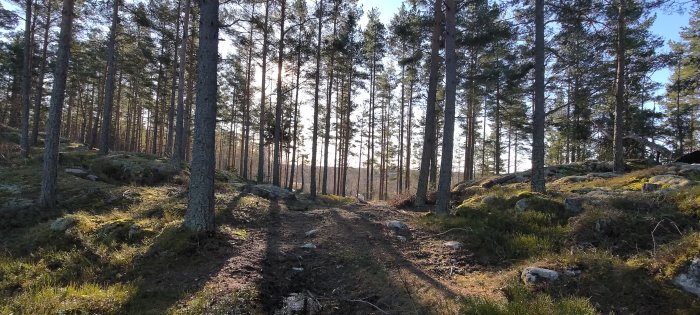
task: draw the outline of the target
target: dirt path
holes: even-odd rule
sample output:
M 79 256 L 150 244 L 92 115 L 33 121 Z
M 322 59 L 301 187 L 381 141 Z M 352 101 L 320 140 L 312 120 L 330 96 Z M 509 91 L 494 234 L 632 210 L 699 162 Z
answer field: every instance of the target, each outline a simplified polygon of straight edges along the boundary
M 450 279 L 477 268 L 470 263 L 469 254 L 460 249 L 452 249 L 443 244 L 446 239 L 425 232 L 410 223 L 419 213 L 405 212 L 380 204 L 363 205 L 359 204 L 335 208 L 323 208 L 307 211 L 290 211 L 283 205 L 271 201 L 267 220 L 259 226 L 247 228 L 248 238 L 233 245 L 235 253 L 210 280 L 222 292 L 251 287 L 256 288 L 266 313 L 291 314 L 304 314 L 292 311 L 305 308 L 310 314 L 403 314 L 456 313 L 459 298 L 466 293 Z M 404 230 L 397 230 L 386 226 L 386 220 L 398 220 L 410 225 Z

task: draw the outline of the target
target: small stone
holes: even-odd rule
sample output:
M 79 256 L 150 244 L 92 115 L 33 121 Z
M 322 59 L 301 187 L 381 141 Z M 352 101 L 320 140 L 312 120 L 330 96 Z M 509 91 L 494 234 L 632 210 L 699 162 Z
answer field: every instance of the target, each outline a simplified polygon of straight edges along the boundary
M 404 236 L 399 235 L 398 237 L 397 235 L 397 239 L 401 242 L 406 242 L 407 240 L 408 239 Z
M 652 183 L 644 183 L 642 187 L 642 192 L 651 192 L 656 191 L 661 188 L 661 185 Z
M 50 225 L 50 230 L 58 232 L 63 232 L 65 231 L 77 223 L 77 221 L 75 218 L 67 217 L 62 217 L 57 219 Z
M 317 246 L 311 243 L 307 243 L 305 244 L 301 246 L 299 246 L 303 249 L 315 249 L 316 247 Z
M 297 272 L 301 272 L 304 271 L 304 268 L 298 267 L 292 267 L 292 270 Z
M 90 174 L 86 176 L 86 178 L 92 181 L 97 181 L 98 178 L 99 177 L 93 174 Z
M 556 281 L 559 277 L 559 273 L 556 271 L 544 268 L 534 267 L 525 268 L 521 274 L 522 281 L 526 284 L 539 284 L 537 283 Z
M 311 237 L 315 236 L 318 232 L 320 230 L 316 229 L 313 229 L 308 231 L 305 234 L 306 237 Z
M 404 230 L 408 228 L 407 225 L 397 220 L 389 220 L 385 222 L 385 225 L 390 228 L 397 230 Z
M 443 243 L 444 245 L 444 246 L 452 248 L 453 250 L 457 250 L 460 249 L 463 245 L 463 244 L 457 241 L 448 241 Z

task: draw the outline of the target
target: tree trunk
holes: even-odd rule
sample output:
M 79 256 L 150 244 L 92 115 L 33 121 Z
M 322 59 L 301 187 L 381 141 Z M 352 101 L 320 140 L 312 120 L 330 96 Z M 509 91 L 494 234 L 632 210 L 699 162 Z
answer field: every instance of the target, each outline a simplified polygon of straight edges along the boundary
M 181 167 L 185 157 L 185 130 L 184 125 L 185 113 L 184 106 L 185 74 L 187 63 L 186 64 L 187 55 L 186 48 L 188 40 L 188 33 L 190 9 L 190 0 L 185 0 L 182 36 L 179 49 L 179 66 L 178 81 L 176 118 L 174 150 L 172 157 L 172 162 L 177 167 Z
M 625 88 L 625 47 L 624 42 L 625 36 L 625 20 L 624 16 L 625 6 L 625 0 L 619 0 L 618 15 L 616 55 L 617 59 L 615 108 L 614 125 L 614 158 L 613 171 L 616 173 L 624 173 L 624 156 L 623 133 L 625 106 L 624 100 Z
M 176 102 L 178 78 L 178 52 L 177 41 L 180 37 L 180 30 L 181 18 L 180 14 L 181 8 L 181 0 L 178 0 L 177 11 L 176 30 L 174 42 L 173 56 L 172 75 L 170 98 L 170 104 L 168 114 L 168 133 L 166 143 L 166 152 L 172 156 L 174 154 L 173 145 L 175 134 L 175 122 Z
M 266 99 L 265 101 L 266 78 L 267 63 L 268 43 L 268 34 L 269 36 L 268 28 L 269 10 L 270 4 L 268 0 L 266 2 L 265 16 L 263 34 L 262 60 L 261 83 L 260 119 L 259 128 L 259 144 L 258 159 L 257 182 L 261 184 L 264 180 L 265 149 L 264 144 L 264 128 L 265 107 Z
M 58 162 L 58 156 L 62 108 L 65 96 L 65 92 L 67 73 L 69 64 L 72 29 L 74 0 L 64 0 L 63 5 L 61 26 L 58 40 L 58 46 L 50 106 L 47 124 L 45 145 L 42 174 L 41 191 L 39 201 L 39 205 L 44 208 L 54 207 L 56 199 L 56 185 Z
M 434 7 L 434 23 L 432 32 L 431 47 L 431 62 L 429 75 L 428 90 L 426 109 L 426 116 L 424 137 L 416 196 L 415 201 L 415 206 L 421 206 L 425 205 L 427 193 L 431 157 L 433 156 L 434 148 L 436 126 L 435 125 L 435 109 L 438 75 L 440 58 L 439 54 L 442 17 L 442 0 L 435 0 Z
M 280 177 L 281 155 L 280 145 L 282 134 L 281 120 L 283 99 L 284 100 L 282 82 L 282 68 L 284 53 L 284 37 L 285 31 L 284 26 L 286 15 L 285 17 L 286 2 L 285 0 L 281 0 L 280 33 L 278 58 L 277 73 L 277 97 L 275 109 L 274 135 L 273 172 L 273 185 L 280 187 L 281 185 Z
M 333 44 L 331 44 L 331 52 L 329 69 L 328 90 L 325 118 L 325 132 L 324 141 L 322 185 L 321 186 L 322 194 L 327 194 L 328 171 L 329 161 L 328 163 L 329 155 L 329 150 L 331 119 L 331 106 L 333 82 L 334 76 L 335 48 Z M 334 42 L 337 34 L 336 28 L 337 22 L 338 8 L 337 3 L 334 9 L 333 28 L 333 36 L 330 42 Z
M 105 93 L 103 111 L 104 109 L 99 154 L 102 155 L 106 155 L 109 150 L 109 141 L 111 124 L 114 87 L 114 81 L 116 70 L 115 64 L 116 52 L 115 43 L 116 45 L 116 35 L 118 24 L 118 20 L 119 0 L 113 0 L 112 22 L 107 49 L 107 74 L 105 88 Z
M 297 55 L 297 59 L 295 85 L 294 115 L 293 129 L 292 138 L 292 157 L 291 168 L 289 178 L 290 178 L 288 188 L 294 190 L 297 149 L 298 128 L 299 114 L 298 110 L 299 104 L 299 95 L 300 85 L 301 65 L 302 61 L 301 59 L 302 35 L 300 34 L 297 40 L 297 45 L 296 49 Z
M 36 145 L 38 141 L 39 125 L 41 118 L 41 107 L 44 91 L 43 89 L 45 72 L 46 68 L 47 52 L 49 40 L 49 33 L 51 26 L 51 7 L 52 1 L 46 1 L 46 16 L 42 47 L 42 55 L 40 60 L 39 71 L 34 99 L 34 116 L 32 132 L 31 134 L 30 145 Z
M 445 101 L 443 137 L 440 173 L 435 212 L 439 214 L 448 214 L 450 203 L 453 149 L 453 141 L 456 97 L 457 76 L 456 69 L 457 66 L 455 48 L 456 22 L 456 14 L 457 8 L 455 0 L 447 0 L 445 17 L 446 27 L 445 38 L 446 74 Z
M 544 97 L 545 83 L 545 66 L 544 43 L 544 0 L 535 0 L 535 90 L 533 120 L 533 138 L 532 151 L 531 190 L 535 192 L 545 193 L 544 165 L 544 131 L 545 115 L 544 111 L 545 101 Z
M 314 199 L 316 196 L 316 169 L 317 157 L 318 135 L 318 125 L 319 103 L 320 68 L 321 56 L 320 57 L 321 49 L 321 37 L 323 14 L 323 0 L 319 0 L 318 21 L 317 43 L 316 52 L 316 60 L 315 85 L 314 100 L 313 121 L 311 162 L 310 179 L 310 196 Z
M 214 211 L 215 140 L 217 89 L 218 19 L 219 0 L 200 0 L 200 17 L 198 59 L 198 73 L 196 101 L 195 126 L 191 170 L 188 207 L 185 216 L 184 225 L 190 230 L 197 233 L 210 232 L 215 231 Z
M 242 142 L 241 166 L 242 164 L 241 176 L 246 180 L 250 178 L 250 169 L 252 169 L 252 163 L 248 164 L 250 137 L 250 121 L 251 93 L 251 71 L 252 65 L 253 43 L 253 19 L 255 12 L 255 6 L 253 5 L 251 13 L 250 29 L 248 43 L 248 49 L 246 77 L 246 100 L 244 112 L 242 136 Z
M 28 158 L 30 147 L 29 130 L 30 98 L 32 71 L 32 29 L 31 25 L 32 13 L 32 0 L 26 0 L 25 24 L 24 35 L 23 67 L 22 74 L 21 97 L 22 106 L 21 121 L 20 153 L 22 158 Z

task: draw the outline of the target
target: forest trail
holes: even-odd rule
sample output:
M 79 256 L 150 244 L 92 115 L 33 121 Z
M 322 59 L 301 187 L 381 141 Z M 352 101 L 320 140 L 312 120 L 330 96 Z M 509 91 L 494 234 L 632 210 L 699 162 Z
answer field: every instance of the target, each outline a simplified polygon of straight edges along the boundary
M 435 236 L 409 224 L 404 230 L 387 227 L 387 221 L 414 222 L 422 213 L 401 211 L 383 204 L 356 204 L 339 207 L 327 207 L 306 211 L 291 211 L 283 204 L 271 201 L 265 224 L 248 227 L 248 239 L 234 245 L 236 254 L 229 259 L 209 282 L 224 292 L 237 290 L 247 286 L 257 286 L 266 312 L 291 313 L 305 307 L 309 312 L 358 314 L 385 313 L 418 314 L 440 312 L 453 313 L 458 310 L 457 299 L 467 293 L 450 281 L 451 276 L 465 273 L 476 268 L 469 260 L 470 255 L 462 250 L 444 246 L 445 235 Z

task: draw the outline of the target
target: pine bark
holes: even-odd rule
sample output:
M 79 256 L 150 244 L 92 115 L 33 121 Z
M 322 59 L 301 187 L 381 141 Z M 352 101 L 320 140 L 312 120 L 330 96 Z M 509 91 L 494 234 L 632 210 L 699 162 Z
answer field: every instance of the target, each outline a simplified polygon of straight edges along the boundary
M 614 144 L 613 171 L 616 173 L 623 173 L 625 168 L 624 161 L 624 154 L 623 133 L 625 106 L 624 100 L 625 88 L 625 45 L 624 41 L 625 37 L 625 20 L 624 16 L 625 6 L 625 0 L 619 0 L 617 30 L 616 57 L 617 57 L 616 84 L 614 127 L 614 131 L 613 140 Z
M 113 99 L 114 91 L 114 82 L 116 70 L 115 64 L 116 52 L 116 35 L 118 24 L 118 20 L 119 0 L 113 0 L 112 21 L 107 49 L 107 73 L 105 89 L 103 121 L 101 133 L 100 146 L 99 154 L 106 155 L 109 150 L 109 145 L 111 125 Z
M 446 68 L 445 105 L 444 116 L 443 135 L 440 175 L 437 196 L 435 212 L 439 214 L 445 214 L 449 213 L 451 186 L 452 168 L 454 127 L 457 79 L 456 67 L 457 67 L 455 48 L 456 18 L 456 13 L 457 9 L 455 0 L 446 0 L 446 19 L 445 46 Z
M 268 0 L 266 2 L 265 16 L 263 32 L 262 63 L 261 80 L 261 89 L 260 112 L 259 135 L 258 158 L 257 180 L 258 184 L 264 182 L 265 148 L 264 142 L 265 116 L 265 107 L 266 99 L 265 101 L 266 79 L 268 45 L 268 37 L 269 33 L 268 30 L 269 10 L 270 4 Z
M 28 158 L 30 148 L 29 129 L 30 97 L 32 73 L 32 28 L 31 24 L 32 16 L 32 0 L 26 0 L 25 13 L 25 18 L 23 62 L 21 93 L 21 104 L 22 102 L 21 121 L 20 148 L 20 154 L 22 158 Z
M 185 0 L 184 8 L 183 9 L 184 13 L 182 35 L 182 39 L 180 43 L 179 52 L 180 57 L 178 78 L 177 103 L 175 129 L 174 151 L 172 157 L 172 163 L 178 167 L 181 167 L 185 157 L 185 130 L 184 126 L 185 120 L 184 99 L 186 62 L 187 56 L 186 48 L 188 40 L 188 33 L 190 9 L 190 0 Z
M 274 135 L 273 172 L 273 185 L 281 187 L 280 173 L 281 159 L 281 154 L 280 145 L 282 133 L 281 121 L 283 100 L 284 100 L 282 84 L 282 68 L 284 53 L 284 37 L 285 31 L 284 27 L 285 21 L 286 0 L 281 0 L 280 34 L 277 71 L 277 97 L 275 109 Z
M 42 47 L 42 53 L 38 70 L 39 71 L 36 88 L 34 96 L 34 117 L 30 143 L 30 145 L 36 145 L 38 141 L 39 126 L 41 119 L 41 107 L 44 90 L 44 80 L 46 69 L 47 52 L 49 40 L 49 33 L 51 26 L 51 7 L 52 1 L 46 1 L 46 9 L 45 24 Z
M 544 36 L 544 0 L 535 0 L 535 90 L 533 120 L 532 168 L 531 183 L 531 191 L 536 192 L 545 193 L 544 164 L 545 160 L 544 143 L 544 129 L 545 117 L 544 108 L 545 102 L 544 97 L 545 87 L 544 83 L 545 75 Z
M 184 226 L 196 233 L 212 232 L 215 230 L 214 211 L 215 140 L 217 91 L 217 65 L 218 43 L 218 14 L 219 0 L 199 0 L 200 10 L 198 61 L 198 73 L 196 101 L 195 126 L 190 180 L 188 208 L 185 217 Z
M 317 157 L 318 135 L 319 94 L 320 83 L 321 41 L 321 37 L 323 14 L 323 0 L 319 0 L 318 23 L 316 55 L 315 83 L 314 100 L 313 121 L 311 162 L 310 173 L 310 187 L 309 191 L 312 198 L 316 198 L 316 171 Z
M 73 18 L 74 0 L 64 0 L 63 4 L 61 25 L 60 29 L 56 62 L 49 113 L 47 124 L 45 146 L 43 161 L 41 191 L 39 201 L 39 205 L 44 208 L 54 207 L 56 200 L 56 184 L 58 164 L 58 155 L 62 108 L 64 103 L 67 73 L 69 64 Z
M 435 145 L 435 134 L 436 128 L 435 109 L 437 86 L 440 58 L 439 54 L 442 19 L 442 0 L 436 0 L 434 6 L 434 23 L 432 32 L 431 47 L 431 61 L 429 73 L 428 92 L 426 108 L 426 116 L 424 137 L 416 196 L 415 201 L 416 206 L 425 206 L 427 194 L 431 160 L 432 159 Z

